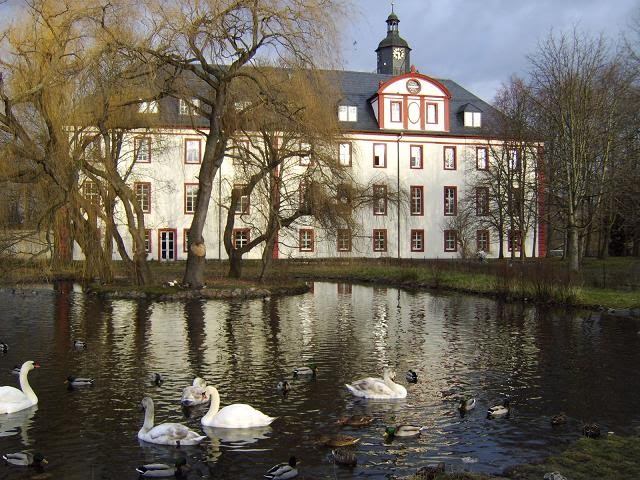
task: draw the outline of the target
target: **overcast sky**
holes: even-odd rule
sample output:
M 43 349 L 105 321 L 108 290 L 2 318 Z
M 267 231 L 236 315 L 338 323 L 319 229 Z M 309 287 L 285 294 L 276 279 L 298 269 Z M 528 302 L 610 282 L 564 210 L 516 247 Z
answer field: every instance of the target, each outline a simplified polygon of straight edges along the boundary
M 451 79 L 487 101 L 493 101 L 497 89 L 514 73 L 525 76 L 528 70 L 527 55 L 535 52 L 539 40 L 548 36 L 550 32 L 569 32 L 575 26 L 587 33 L 595 35 L 602 33 L 614 41 L 618 41 L 622 32 L 628 29 L 631 16 L 640 9 L 640 0 L 396 0 L 394 9 L 400 20 L 399 27 L 401 37 L 405 39 L 411 48 L 411 61 L 421 73 L 437 78 Z M 375 49 L 386 34 L 386 19 L 391 10 L 391 0 L 353 0 L 359 10 L 348 23 L 344 51 L 345 70 L 375 71 L 376 65 Z

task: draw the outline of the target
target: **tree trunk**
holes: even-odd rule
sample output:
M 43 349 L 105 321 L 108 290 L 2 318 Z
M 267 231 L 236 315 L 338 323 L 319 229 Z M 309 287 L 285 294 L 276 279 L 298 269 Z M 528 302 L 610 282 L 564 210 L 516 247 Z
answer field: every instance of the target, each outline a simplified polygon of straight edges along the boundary
M 242 254 L 238 253 L 236 249 L 232 249 L 229 258 L 229 266 L 228 277 L 238 279 L 241 277 L 242 263 Z
M 70 221 L 68 207 L 66 206 L 56 210 L 54 217 L 54 249 L 52 259 L 53 266 L 57 268 L 69 265 L 72 260 L 71 222 Z
M 574 214 L 573 212 L 569 212 L 569 216 L 567 230 L 567 249 L 568 267 L 571 272 L 578 272 L 580 268 L 580 254 L 578 229 L 575 223 Z

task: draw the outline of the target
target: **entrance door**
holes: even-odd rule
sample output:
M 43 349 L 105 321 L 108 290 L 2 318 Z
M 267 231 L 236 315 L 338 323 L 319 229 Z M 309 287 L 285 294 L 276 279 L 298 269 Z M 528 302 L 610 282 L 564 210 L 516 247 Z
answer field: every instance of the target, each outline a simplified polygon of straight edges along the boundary
M 159 229 L 159 261 L 172 261 L 176 260 L 176 229 Z

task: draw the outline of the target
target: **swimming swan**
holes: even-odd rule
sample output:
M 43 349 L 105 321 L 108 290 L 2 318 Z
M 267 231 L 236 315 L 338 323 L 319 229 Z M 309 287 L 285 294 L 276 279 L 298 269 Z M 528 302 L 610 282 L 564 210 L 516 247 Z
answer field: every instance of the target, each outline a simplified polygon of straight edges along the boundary
M 372 399 L 399 399 L 406 398 L 407 392 L 405 387 L 394 382 L 395 374 L 390 368 L 385 368 L 383 372 L 383 378 L 369 377 L 346 384 L 347 389 L 355 396 Z
M 211 399 L 211 404 L 207 413 L 202 417 L 201 422 L 204 426 L 223 428 L 248 428 L 266 426 L 271 424 L 275 419 L 275 417 L 270 417 L 250 406 L 246 404 L 234 404 L 226 406 L 219 410 L 220 400 L 219 393 L 215 387 L 208 385 L 206 390 Z
M 139 439 L 150 443 L 166 445 L 173 445 L 177 446 L 186 445 L 194 445 L 199 443 L 207 437 L 198 433 L 179 423 L 164 423 L 154 426 L 154 405 L 151 397 L 143 397 L 141 404 L 145 411 L 144 423 L 137 435 Z
M 30 407 L 38 403 L 38 398 L 29 384 L 27 377 L 29 371 L 40 366 L 32 361 L 25 361 L 21 367 L 19 378 L 21 390 L 10 386 L 0 387 L 0 414 L 11 413 L 19 411 Z
M 193 381 L 192 385 L 184 388 L 181 399 L 181 404 L 187 406 L 191 406 L 206 403 L 210 401 L 209 395 L 206 391 L 206 381 L 202 378 L 196 376 Z

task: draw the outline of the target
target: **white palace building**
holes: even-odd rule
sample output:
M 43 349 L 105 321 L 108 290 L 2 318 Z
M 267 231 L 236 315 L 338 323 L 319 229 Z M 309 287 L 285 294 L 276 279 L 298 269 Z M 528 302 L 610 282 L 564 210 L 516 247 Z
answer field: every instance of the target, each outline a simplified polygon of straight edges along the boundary
M 364 183 L 374 178 L 385 178 L 387 185 L 399 186 L 400 196 L 406 196 L 403 207 L 392 201 L 376 201 L 358 215 L 361 223 L 357 236 L 348 230 L 339 230 L 336 235 L 325 235 L 308 220 L 281 233 L 274 255 L 279 258 L 392 258 L 413 259 L 456 258 L 460 256 L 456 230 L 451 228 L 450 218 L 457 215 L 460 198 L 465 192 L 469 177 L 488 167 L 491 141 L 482 126 L 495 109 L 451 80 L 435 79 L 416 71 L 410 64 L 411 47 L 399 36 L 397 16 L 392 12 L 387 19 L 387 35 L 377 47 L 377 73 L 334 71 L 340 80 L 343 100 L 336 111 L 346 142 L 340 145 L 340 165 L 353 169 L 353 175 Z M 187 259 L 187 233 L 190 226 L 197 193 L 199 165 L 205 139 L 193 129 L 185 127 L 189 110 L 185 102 L 167 98 L 151 107 L 164 117 L 175 119 L 175 126 L 164 130 L 162 148 L 155 149 L 151 138 L 142 133 L 135 137 L 135 190 L 145 212 L 149 259 L 167 261 Z M 222 238 L 227 210 L 220 205 L 221 199 L 228 199 L 234 176 L 233 161 L 225 159 L 216 179 L 204 234 L 208 259 L 226 259 Z M 498 255 L 498 234 L 488 228 L 476 231 L 472 252 L 483 250 L 490 258 Z M 511 249 L 525 248 L 529 257 L 533 247 L 533 231 L 524 236 L 509 231 L 504 234 L 504 254 L 509 255 Z M 235 219 L 234 241 L 241 244 L 251 238 L 251 226 L 256 223 L 244 214 Z M 544 255 L 544 228 L 536 227 L 536 255 Z M 263 249 L 261 244 L 244 257 L 260 258 Z M 82 186 L 89 195 L 90 184 Z M 384 189 L 384 184 L 372 187 Z

